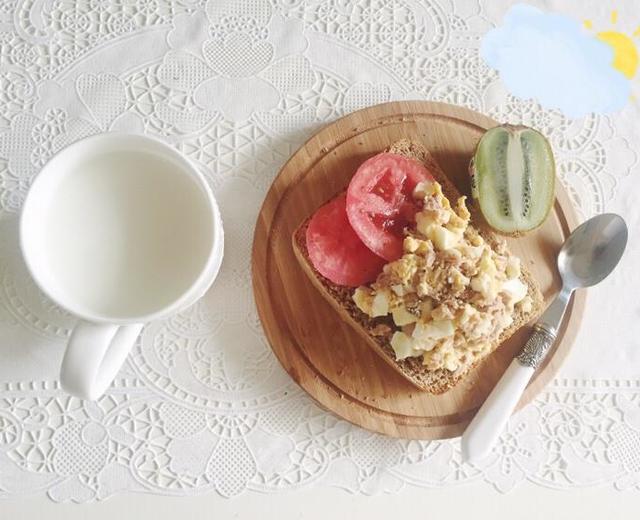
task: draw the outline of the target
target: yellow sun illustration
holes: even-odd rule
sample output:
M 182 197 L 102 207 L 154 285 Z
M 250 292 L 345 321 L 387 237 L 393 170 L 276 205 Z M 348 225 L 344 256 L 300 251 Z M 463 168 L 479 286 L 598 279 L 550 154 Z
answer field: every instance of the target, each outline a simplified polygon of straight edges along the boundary
M 618 31 L 612 30 L 601 31 L 596 33 L 596 38 L 607 44 L 612 48 L 614 55 L 612 66 L 623 74 L 629 79 L 633 78 L 637 71 L 639 63 L 639 55 L 638 48 L 633 39 L 640 37 L 640 26 L 634 30 L 631 36 Z M 610 21 L 615 26 L 618 19 L 618 13 L 614 9 L 611 13 Z M 589 20 L 584 20 L 584 26 L 591 31 L 593 28 L 593 22 Z

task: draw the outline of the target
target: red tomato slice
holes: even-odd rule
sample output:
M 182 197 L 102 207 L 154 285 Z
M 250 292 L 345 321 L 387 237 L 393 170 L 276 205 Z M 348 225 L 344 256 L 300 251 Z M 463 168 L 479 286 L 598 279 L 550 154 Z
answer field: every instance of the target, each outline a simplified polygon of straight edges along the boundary
M 366 247 L 355 232 L 349 223 L 346 210 L 346 195 L 342 194 L 318 209 L 311 219 L 306 234 L 306 243 L 310 260 L 317 271 L 336 284 L 348 286 L 358 286 L 373 281 L 381 271 L 385 262 Z
M 412 197 L 413 188 L 421 181 L 433 178 L 426 168 L 418 162 L 396 154 L 388 153 L 381 153 L 367 160 L 358 168 L 349 185 L 347 192 L 347 211 L 349 222 L 359 237 L 370 250 L 389 261 L 397 260 L 402 254 L 403 232 L 405 227 L 415 220 L 415 213 L 420 209 Z

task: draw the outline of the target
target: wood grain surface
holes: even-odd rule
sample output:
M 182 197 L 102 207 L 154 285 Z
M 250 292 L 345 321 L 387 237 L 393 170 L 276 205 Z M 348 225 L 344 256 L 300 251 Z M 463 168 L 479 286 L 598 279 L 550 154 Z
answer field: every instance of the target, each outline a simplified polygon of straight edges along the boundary
M 530 330 L 528 326 L 521 329 L 454 388 L 440 396 L 419 391 L 383 361 L 357 332 L 344 322 L 313 286 L 295 258 L 291 244 L 291 235 L 298 225 L 321 205 L 345 188 L 354 172 L 363 161 L 402 138 L 410 138 L 423 143 L 462 193 L 469 193 L 467 166 L 482 132 L 498 123 L 488 117 L 464 108 L 446 104 L 421 101 L 408 101 L 382 104 L 353 113 L 320 130 L 290 158 L 272 184 L 258 217 L 253 244 L 252 269 L 254 294 L 260 318 L 273 351 L 292 378 L 322 406 L 347 420 L 364 428 L 391 436 L 422 439 L 448 438 L 459 435 L 526 340 Z M 541 228 L 525 237 L 508 240 L 509 248 L 525 262 L 538 281 L 548 304 L 561 287 L 555 264 L 556 255 L 565 238 L 578 222 L 565 190 L 558 182 L 553 212 Z M 556 373 L 574 341 L 584 308 L 585 296 L 583 291 L 575 294 L 554 348 L 532 380 L 519 405 L 528 403 Z

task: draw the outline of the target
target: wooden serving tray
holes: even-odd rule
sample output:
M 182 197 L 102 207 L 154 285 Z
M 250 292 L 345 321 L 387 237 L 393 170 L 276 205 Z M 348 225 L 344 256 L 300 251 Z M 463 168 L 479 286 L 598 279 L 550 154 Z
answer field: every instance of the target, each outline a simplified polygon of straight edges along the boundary
M 360 164 L 398 139 L 409 138 L 423 142 L 463 194 L 469 192 L 467 166 L 482 132 L 498 123 L 490 118 L 462 107 L 430 102 L 414 101 L 386 103 L 355 112 L 322 129 L 291 157 L 272 184 L 258 217 L 254 238 L 252 263 L 254 295 L 264 330 L 275 354 L 291 377 L 321 405 L 343 418 L 364 428 L 391 436 L 422 439 L 438 439 L 459 436 L 531 332 L 528 326 L 521 329 L 452 389 L 440 396 L 421 392 L 386 364 L 347 323 L 343 321 L 312 285 L 295 258 L 291 244 L 291 236 L 296 227 L 322 204 L 344 189 Z M 555 204 L 551 215 L 540 229 L 522 238 L 508 240 L 510 249 L 526 263 L 538 281 L 548 304 L 559 290 L 560 282 L 555 265 L 556 255 L 565 238 L 578 222 L 564 188 L 557 182 Z M 570 304 L 555 347 L 532 380 L 519 405 L 528 403 L 556 373 L 574 341 L 584 309 L 585 294 L 579 290 Z

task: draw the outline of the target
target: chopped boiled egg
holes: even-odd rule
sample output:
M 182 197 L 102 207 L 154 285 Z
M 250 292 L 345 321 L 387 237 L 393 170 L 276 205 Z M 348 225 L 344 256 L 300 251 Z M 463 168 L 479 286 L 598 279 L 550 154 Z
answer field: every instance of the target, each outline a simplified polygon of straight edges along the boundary
M 399 360 L 414 356 L 415 354 L 413 347 L 413 339 L 403 332 L 397 331 L 393 335 L 390 343 L 396 355 L 396 359 Z
M 436 193 L 436 183 L 428 180 L 425 180 L 418 183 L 415 187 L 413 191 L 413 195 L 414 199 L 421 200 Z
M 371 306 L 371 311 L 370 316 L 375 317 L 386 316 L 389 312 L 389 293 L 386 291 L 380 291 L 375 294 Z
M 404 306 L 400 306 L 392 309 L 392 315 L 394 322 L 397 326 L 403 326 L 417 321 L 417 316 L 408 311 Z
M 427 323 L 417 323 L 414 329 L 413 336 L 416 340 L 439 339 L 453 335 L 455 331 L 455 327 L 452 320 L 435 320 Z
M 432 241 L 436 249 L 443 251 L 451 249 L 459 243 L 462 237 L 462 234 L 453 232 L 446 228 L 441 226 L 432 226 L 430 229 L 430 234 L 428 236 Z
M 519 258 L 514 256 L 510 256 L 507 262 L 506 268 L 505 269 L 505 273 L 508 279 L 514 279 L 519 277 L 521 273 L 521 263 Z
M 483 297 L 488 300 L 494 300 L 496 297 L 500 289 L 500 283 L 494 278 L 485 272 L 481 272 L 472 279 L 470 285 L 473 290 L 482 294 Z
M 363 312 L 368 315 L 372 314 L 371 313 L 371 307 L 373 299 L 370 289 L 363 287 L 359 287 L 355 289 L 353 296 L 353 300 L 357 307 Z
M 524 299 L 527 294 L 528 290 L 527 286 L 518 278 L 510 279 L 503 283 L 502 288 L 502 292 L 505 292 L 512 299 L 513 303 L 517 303 Z

